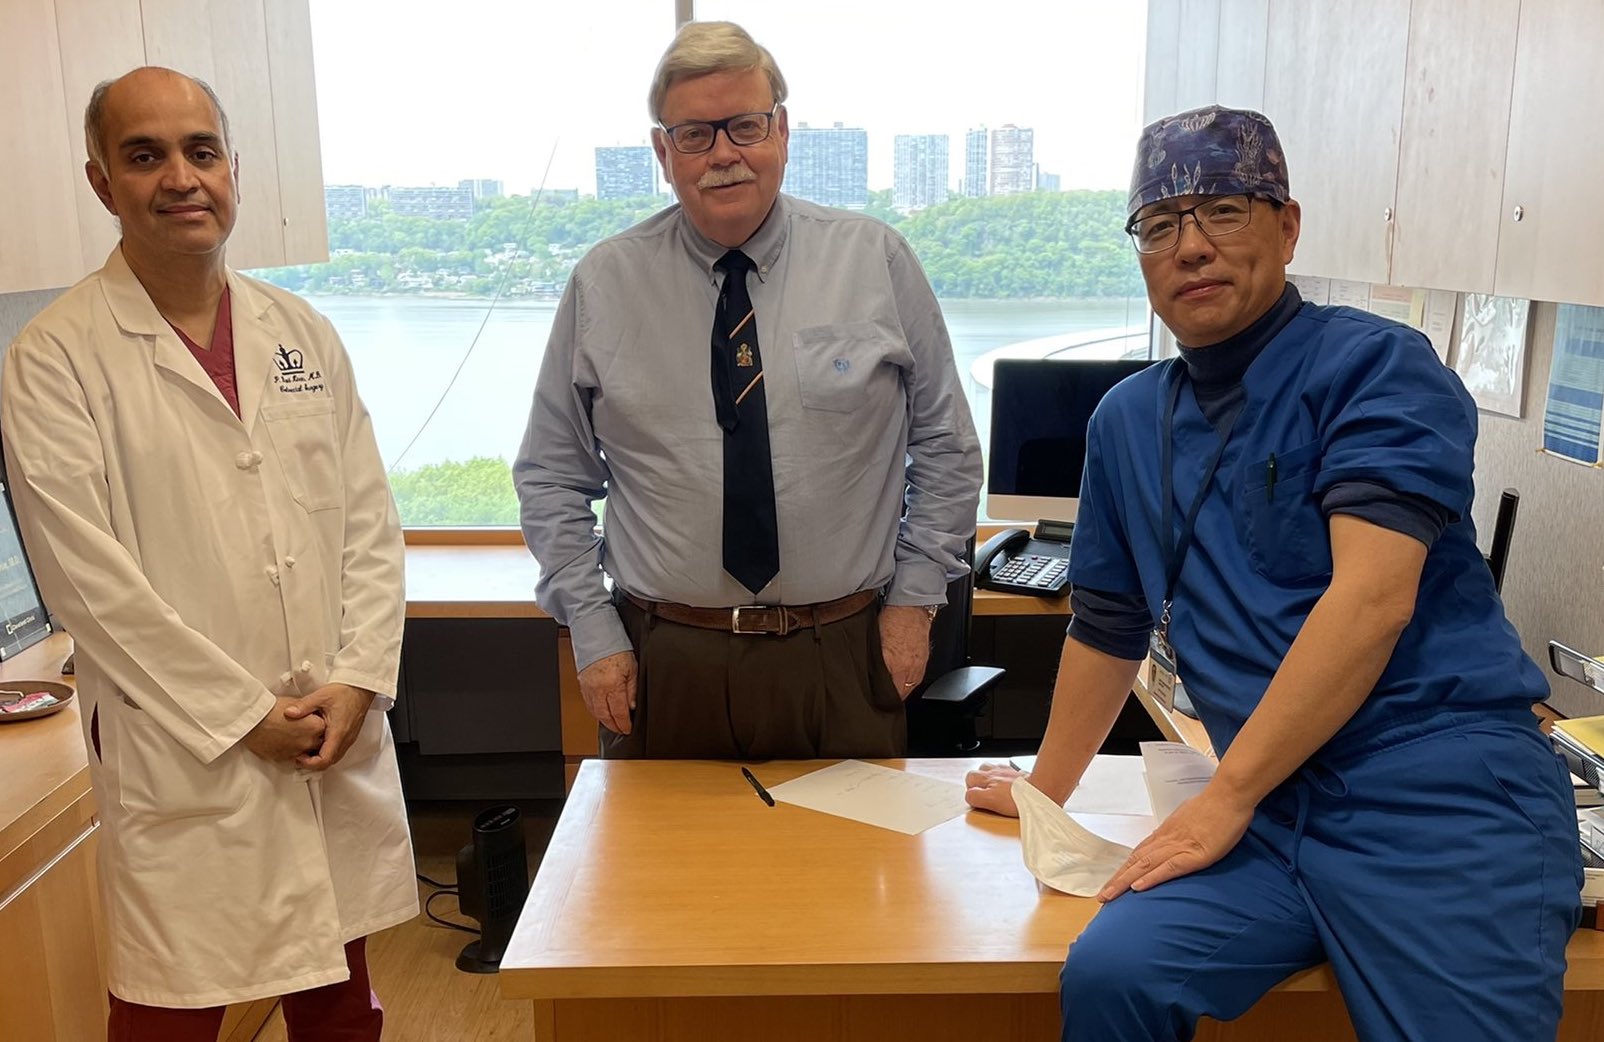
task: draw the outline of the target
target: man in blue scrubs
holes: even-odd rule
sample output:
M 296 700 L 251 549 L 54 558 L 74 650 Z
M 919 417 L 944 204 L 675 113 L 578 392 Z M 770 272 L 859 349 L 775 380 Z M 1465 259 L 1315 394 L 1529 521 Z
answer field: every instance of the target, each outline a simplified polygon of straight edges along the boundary
M 1470 521 L 1476 405 L 1420 332 L 1360 311 L 1304 304 L 1285 279 L 1301 223 L 1272 124 L 1255 112 L 1208 107 L 1158 121 L 1142 132 L 1129 201 L 1129 222 L 1153 308 L 1180 342 L 1182 357 L 1125 381 L 1105 399 L 1092 420 L 1072 565 L 1074 619 L 1063 650 L 1050 723 L 1031 783 L 1064 802 L 1109 730 L 1150 646 L 1174 663 L 1221 759 L 1215 778 L 1144 841 L 1098 895 L 1106 904 L 1072 948 L 1061 978 L 1065 1040 L 1190 1040 L 1200 1015 L 1231 1020 L 1287 975 L 1329 959 L 1361 1040 L 1464 1041 L 1554 1038 L 1561 1011 L 1566 942 L 1579 917 L 1580 860 L 1569 783 L 1530 711 L 1547 686 L 1505 617 Z M 1011 770 L 988 768 L 970 775 L 970 803 L 1012 814 Z

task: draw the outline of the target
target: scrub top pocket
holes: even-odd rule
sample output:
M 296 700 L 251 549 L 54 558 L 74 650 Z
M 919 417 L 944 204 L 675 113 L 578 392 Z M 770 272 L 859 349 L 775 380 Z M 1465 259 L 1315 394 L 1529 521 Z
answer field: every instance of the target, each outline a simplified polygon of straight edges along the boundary
M 1277 582 L 1296 582 L 1329 578 L 1332 568 L 1330 541 L 1326 518 L 1312 490 L 1319 467 L 1320 443 L 1316 441 L 1257 459 L 1250 457 L 1243 473 L 1238 509 L 1244 521 L 1250 561 L 1258 572 Z

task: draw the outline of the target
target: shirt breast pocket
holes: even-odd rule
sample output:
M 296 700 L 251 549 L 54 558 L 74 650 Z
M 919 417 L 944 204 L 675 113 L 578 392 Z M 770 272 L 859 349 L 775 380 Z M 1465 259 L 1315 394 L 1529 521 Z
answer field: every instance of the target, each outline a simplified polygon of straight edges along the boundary
M 1238 517 L 1244 518 L 1250 562 L 1258 572 L 1273 580 L 1292 583 L 1329 578 L 1332 567 L 1329 533 L 1326 519 L 1313 490 L 1320 463 L 1320 443 L 1315 441 L 1248 463 L 1241 487 Z
M 870 321 L 799 329 L 794 335 L 793 350 L 802 404 L 807 408 L 839 413 L 852 413 L 865 405 L 878 380 L 886 379 L 881 364 L 894 349 L 883 329 Z
M 314 398 L 302 401 L 264 405 L 261 414 L 292 494 L 305 511 L 312 512 L 339 507 L 343 501 L 340 473 L 335 403 L 332 398 Z

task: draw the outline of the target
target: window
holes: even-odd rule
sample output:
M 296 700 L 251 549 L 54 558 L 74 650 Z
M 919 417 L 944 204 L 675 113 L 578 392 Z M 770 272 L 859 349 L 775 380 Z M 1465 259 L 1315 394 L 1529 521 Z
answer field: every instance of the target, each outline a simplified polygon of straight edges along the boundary
M 543 351 L 567 272 L 591 244 L 668 205 L 650 148 L 646 99 L 651 70 L 675 30 L 672 0 L 608 0 L 604 3 L 529 4 L 520 0 L 488 0 L 462 7 L 410 0 L 373 4 L 311 0 L 330 253 L 329 263 L 256 273 L 303 296 L 329 317 L 348 347 L 405 525 L 516 525 L 517 505 L 508 470 L 523 433 Z
M 629 0 L 557 5 L 491 0 L 460 9 L 407 0 L 378 5 L 312 0 L 331 261 L 260 274 L 305 296 L 329 317 L 347 343 L 406 525 L 512 525 L 518 514 L 507 468 L 522 435 L 542 353 L 566 275 L 590 245 L 671 203 L 651 151 L 645 98 L 652 69 L 674 29 L 674 0 Z M 1147 308 L 1134 253 L 1122 231 L 1131 152 L 1139 129 L 1145 3 L 1021 0 L 1000 17 L 955 0 L 696 1 L 695 18 L 736 20 L 773 51 L 790 84 L 791 144 L 785 191 L 824 203 L 866 210 L 892 223 L 909 239 L 936 288 L 983 442 L 989 421 L 989 365 L 996 356 L 1147 352 Z

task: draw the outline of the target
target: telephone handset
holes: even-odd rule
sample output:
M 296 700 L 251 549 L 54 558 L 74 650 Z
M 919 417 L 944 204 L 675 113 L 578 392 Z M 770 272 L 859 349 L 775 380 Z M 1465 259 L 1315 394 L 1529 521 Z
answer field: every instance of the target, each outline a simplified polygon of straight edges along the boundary
M 1035 538 L 1024 528 L 1008 528 L 994 535 L 977 552 L 975 571 L 977 585 L 994 590 L 1048 597 L 1059 597 L 1067 594 L 1070 547 L 1074 523 L 1042 520 L 1037 524 Z

